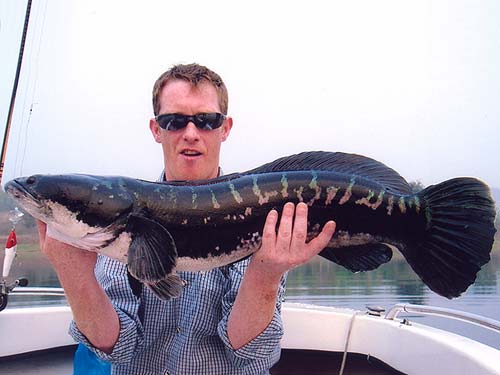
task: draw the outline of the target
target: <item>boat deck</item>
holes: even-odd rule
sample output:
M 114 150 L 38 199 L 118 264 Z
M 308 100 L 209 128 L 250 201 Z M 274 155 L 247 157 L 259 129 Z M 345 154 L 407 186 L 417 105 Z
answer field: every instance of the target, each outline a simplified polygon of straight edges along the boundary
M 343 353 L 333 352 L 326 352 L 310 350 L 305 350 L 283 349 L 280 361 L 271 370 L 271 375 L 306 375 L 325 375 L 340 374 Z M 348 353 L 343 375 L 401 375 L 402 373 L 392 368 L 386 364 L 375 358 L 360 354 Z
M 77 345 L 72 345 L 63 347 L 22 354 L 0 358 L 0 374 L 5 375 L 65 375 L 72 374 L 73 370 L 73 356 Z
M 0 359 L 0 371 L 2 375 L 66 375 L 72 373 L 73 357 L 75 345 L 7 357 Z M 333 353 L 316 351 L 283 349 L 280 362 L 271 369 L 271 375 L 305 375 L 340 374 L 342 360 L 342 353 Z M 403 374 L 395 370 L 375 358 L 364 355 L 349 353 L 343 375 L 398 375 Z

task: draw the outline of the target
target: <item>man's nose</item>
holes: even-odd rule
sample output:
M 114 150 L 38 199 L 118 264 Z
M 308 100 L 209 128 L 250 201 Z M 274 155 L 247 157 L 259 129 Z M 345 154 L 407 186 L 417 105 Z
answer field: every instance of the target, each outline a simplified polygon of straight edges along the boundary
M 199 140 L 200 136 L 199 130 L 195 125 L 193 122 L 189 122 L 185 128 L 184 130 L 183 137 L 186 141 L 190 141 L 191 142 Z

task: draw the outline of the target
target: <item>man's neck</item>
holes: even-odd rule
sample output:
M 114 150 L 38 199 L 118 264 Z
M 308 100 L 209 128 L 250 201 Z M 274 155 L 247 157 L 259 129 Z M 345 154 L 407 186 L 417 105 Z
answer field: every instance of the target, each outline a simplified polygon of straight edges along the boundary
M 163 182 L 167 182 L 168 181 L 166 177 L 165 169 L 164 169 L 161 174 L 158 180 L 159 181 Z M 223 172 L 219 165 L 218 169 L 218 173 L 217 177 L 219 177 L 223 175 Z

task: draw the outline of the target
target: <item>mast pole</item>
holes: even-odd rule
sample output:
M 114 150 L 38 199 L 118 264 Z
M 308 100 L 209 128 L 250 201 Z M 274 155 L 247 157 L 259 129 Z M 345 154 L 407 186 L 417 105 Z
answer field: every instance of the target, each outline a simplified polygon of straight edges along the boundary
M 0 162 L 0 185 L 2 180 L 4 167 L 4 163 L 7 149 L 8 140 L 12 119 L 18 85 L 21 69 L 24 51 L 24 49 L 27 33 L 32 0 L 28 0 L 27 5 L 24 24 L 23 33 L 20 46 L 17 68 L 11 98 L 8 116 L 3 140 L 2 147 Z

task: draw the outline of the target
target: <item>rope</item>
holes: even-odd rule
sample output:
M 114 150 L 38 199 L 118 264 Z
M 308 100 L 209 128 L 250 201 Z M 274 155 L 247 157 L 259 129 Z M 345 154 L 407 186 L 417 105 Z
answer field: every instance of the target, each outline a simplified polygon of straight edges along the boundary
M 349 326 L 346 339 L 344 350 L 341 366 L 339 373 L 339 375 L 343 375 L 343 374 L 345 367 L 347 357 L 348 349 L 351 333 L 356 315 L 358 315 L 363 312 L 356 312 L 352 314 L 352 315 Z
M 37 90 L 37 85 L 39 73 L 39 59 L 45 26 L 48 0 L 46 1 L 41 18 L 38 10 L 34 25 L 34 30 L 31 42 L 29 61 L 35 61 L 35 70 L 33 80 L 31 79 L 32 67 L 33 64 L 29 64 L 29 69 L 26 81 L 28 87 L 32 81 L 33 82 L 31 92 L 31 102 L 27 120 L 24 120 L 24 116 L 26 105 L 26 101 L 29 89 L 26 89 L 26 94 L 24 98 L 21 124 L 20 134 L 17 145 L 14 168 L 17 174 L 23 174 L 23 168 L 27 149 L 29 134 L 29 129 L 35 104 L 34 100 Z M 20 149 L 22 140 L 24 141 L 22 154 L 19 150 Z M 32 57 L 35 45 L 37 47 L 34 59 Z M 18 165 L 18 157 L 22 158 Z M 42 19 L 41 26 L 39 24 L 40 18 Z M 24 137 L 22 135 L 24 129 Z M 38 40 L 35 41 L 36 36 Z

